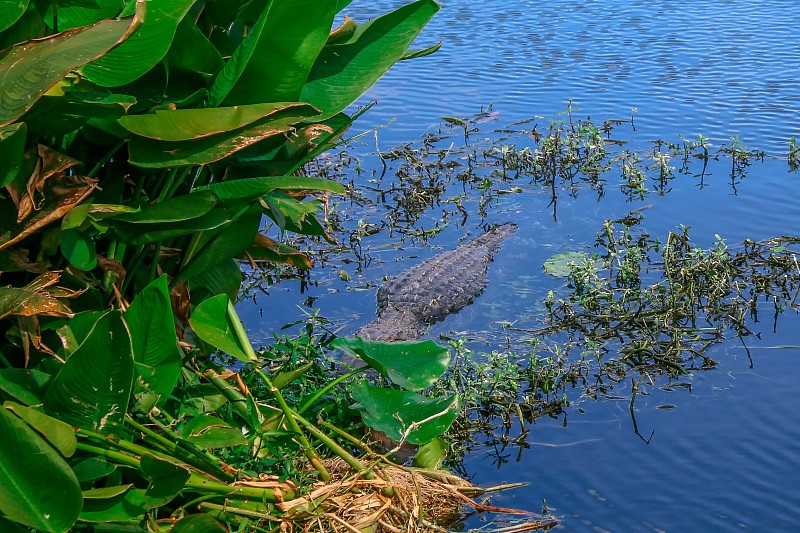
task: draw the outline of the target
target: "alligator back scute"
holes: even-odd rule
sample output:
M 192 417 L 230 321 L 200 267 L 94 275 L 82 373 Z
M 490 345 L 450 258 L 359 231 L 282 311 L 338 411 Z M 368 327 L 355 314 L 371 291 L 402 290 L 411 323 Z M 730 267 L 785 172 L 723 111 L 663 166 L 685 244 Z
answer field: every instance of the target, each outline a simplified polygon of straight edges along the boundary
M 426 326 L 442 319 L 449 314 L 458 312 L 482 293 L 485 287 L 488 266 L 496 252 L 500 250 L 505 240 L 517 230 L 516 224 L 507 223 L 453 249 L 439 254 L 401 273 L 383 284 L 377 292 L 378 320 L 362 328 L 356 335 L 377 340 L 405 340 L 418 337 L 423 333 Z

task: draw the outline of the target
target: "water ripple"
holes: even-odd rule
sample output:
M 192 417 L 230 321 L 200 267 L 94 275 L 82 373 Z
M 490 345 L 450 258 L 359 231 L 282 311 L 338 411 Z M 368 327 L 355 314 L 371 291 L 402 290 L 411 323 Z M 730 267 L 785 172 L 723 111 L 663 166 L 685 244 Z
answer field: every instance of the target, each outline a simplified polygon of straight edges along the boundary
M 791 10 L 777 0 L 762 2 L 734 0 L 723 3 L 707 0 L 676 4 L 667 0 L 623 3 L 612 0 L 573 2 L 518 2 L 513 5 L 495 0 L 468 4 L 447 2 L 420 38 L 426 45 L 442 36 L 445 46 L 435 55 L 403 65 L 399 74 L 391 73 L 367 94 L 383 103 L 366 119 L 382 124 L 403 110 L 389 135 L 403 142 L 415 138 L 421 128 L 437 123 L 442 112 L 469 114 L 490 103 L 512 120 L 527 118 L 529 112 L 549 116 L 563 110 L 571 97 L 587 115 L 607 117 L 628 116 L 631 107 L 637 108 L 640 128 L 651 138 L 677 132 L 722 133 L 718 141 L 737 134 L 767 150 L 784 150 L 787 139 L 798 131 L 797 111 L 800 98 L 800 56 L 797 52 L 794 28 L 800 25 L 800 10 Z M 351 6 L 354 16 L 362 20 L 387 8 L 390 2 L 378 1 L 358 11 L 358 3 Z

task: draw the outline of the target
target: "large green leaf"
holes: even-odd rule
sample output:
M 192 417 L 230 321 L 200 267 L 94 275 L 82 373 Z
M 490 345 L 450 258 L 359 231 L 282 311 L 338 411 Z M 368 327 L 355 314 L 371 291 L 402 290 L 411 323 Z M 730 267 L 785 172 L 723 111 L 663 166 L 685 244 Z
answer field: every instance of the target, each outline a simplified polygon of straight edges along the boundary
M 220 53 L 198 27 L 191 17 L 184 17 L 178 25 L 170 48 L 163 61 L 171 72 L 178 71 L 196 73 L 206 76 L 210 76 L 217 73 L 222 67 L 224 63 Z M 204 8 L 208 9 L 208 2 Z
M 60 233 L 60 246 L 63 256 L 74 266 L 80 270 L 87 271 L 94 269 L 97 264 L 97 258 L 95 245 L 93 240 L 85 233 L 77 229 L 63 229 Z
M 195 234 L 185 252 L 185 259 L 180 271 L 175 277 L 178 280 L 191 279 L 219 263 L 237 256 L 254 242 L 259 229 L 262 215 L 260 206 L 255 205 L 244 209 L 234 217 L 231 221 L 220 228 Z
M 459 412 L 459 398 L 455 395 L 437 398 L 429 398 L 410 391 L 402 391 L 372 386 L 363 381 L 356 381 L 348 389 L 355 401 L 359 403 L 365 424 L 374 429 L 384 432 L 390 438 L 397 441 L 404 440 L 412 444 L 424 444 L 446 432 Z
M 146 502 L 145 489 L 129 489 L 130 485 L 123 488 L 123 493 L 101 498 L 99 491 L 85 491 L 84 496 L 85 500 L 80 516 L 80 520 L 88 522 L 102 523 L 116 521 L 124 521 L 140 519 L 149 508 Z
M 115 216 L 115 220 L 139 224 L 168 223 L 184 221 L 198 218 L 210 212 L 216 204 L 216 198 L 214 194 L 207 192 L 200 192 L 195 194 L 183 195 L 144 206 L 139 211 L 132 213 L 122 213 Z
M 270 2 L 256 23 L 216 79 L 211 92 L 212 103 L 241 104 L 284 101 L 298 101 L 311 67 L 328 38 L 336 11 L 337 0 L 283 0 Z
M 13 25 L 25 12 L 28 4 L 28 0 L 0 0 L 0 31 L 3 31 Z
M 166 277 L 165 275 L 153 281 L 136 296 L 125 313 L 124 318 L 130 329 L 134 360 L 152 370 L 145 375 L 140 372 L 142 378 L 152 391 L 164 397 L 171 393 L 180 375 L 182 363 L 182 355 L 178 346 L 174 320 Z
M 173 533 L 227 533 L 228 529 L 221 524 L 208 514 L 203 513 L 201 514 L 187 515 L 177 522 L 170 531 Z
M 274 177 L 260 177 L 229 180 L 197 188 L 194 191 L 207 190 L 213 191 L 222 206 L 230 203 L 248 202 L 275 190 L 299 190 L 328 191 L 344 195 L 345 189 L 339 182 L 331 180 L 298 176 L 278 176 Z
M 68 457 L 72 456 L 76 450 L 77 440 L 74 429 L 69 425 L 59 420 L 53 418 L 33 408 L 18 404 L 14 402 L 5 402 L 3 406 L 12 411 L 26 422 L 50 442 L 63 456 Z
M 205 342 L 226 353 L 246 362 L 257 361 L 257 357 L 245 333 L 241 322 L 231 302 L 225 294 L 221 294 L 203 301 L 194 310 L 189 320 L 191 326 L 197 336 Z
M 149 483 L 145 493 L 145 505 L 149 507 L 160 507 L 170 502 L 182 491 L 190 477 L 189 471 L 184 467 L 165 460 L 156 458 L 150 455 L 143 455 L 140 464 L 140 470 Z
M 22 123 L 16 123 L 0 127 L 0 161 L 4 162 L 0 168 L 0 187 L 4 187 L 15 179 L 22 166 L 26 137 L 26 124 Z
M 134 135 L 129 147 L 129 158 L 132 165 L 148 168 L 161 168 L 185 165 L 202 165 L 223 159 L 238 151 L 263 140 L 290 131 L 294 125 L 318 113 L 308 106 L 308 112 L 277 118 L 269 117 L 244 127 L 218 134 L 186 141 L 167 142 Z M 296 112 L 293 108 L 289 112 Z
M 243 278 L 242 272 L 238 261 L 232 258 L 227 258 L 207 268 L 200 273 L 188 279 L 192 297 L 196 301 L 201 301 L 207 297 L 223 293 L 228 295 L 230 299 L 234 300 L 237 296 L 239 292 Z
M 57 96 L 48 94 L 39 99 L 29 111 L 22 117 L 32 134 L 47 136 L 58 136 L 77 130 L 91 119 L 117 119 L 123 116 L 128 108 L 137 102 L 134 97 L 123 95 L 96 93 L 86 93 L 76 91 Z
M 23 15 L 11 26 L 0 33 L 0 50 L 4 51 L 14 45 L 28 40 L 40 38 L 49 34 L 47 26 L 39 9 L 26 9 Z
M 209 230 L 220 227 L 229 222 L 230 217 L 226 209 L 214 208 L 209 212 L 199 217 L 181 221 L 142 224 L 121 222 L 114 224 L 115 235 L 122 241 L 128 244 L 139 245 L 177 237 L 201 231 Z
M 134 365 L 130 335 L 119 311 L 110 311 L 101 317 L 78 349 L 71 355 L 55 377 L 46 395 L 44 404 L 47 413 L 74 426 L 102 433 L 115 433 L 121 427 L 127 408 L 131 392 L 134 373 Z
M 293 114 L 300 114 L 311 117 L 319 112 L 307 104 L 295 103 L 269 103 L 217 108 L 157 110 L 155 113 L 122 117 L 119 122 L 124 128 L 137 135 L 153 139 L 169 141 L 185 141 L 200 138 L 241 128 L 254 122 L 288 110 Z
M 5 125 L 19 118 L 46 92 L 72 70 L 102 56 L 129 36 L 139 25 L 138 16 L 133 18 L 104 20 L 96 24 L 67 31 L 48 38 L 15 45 L 0 61 L 0 125 Z
M 117 0 L 60 0 L 56 2 L 47 2 L 48 6 L 45 16 L 45 21 L 52 27 L 56 19 L 59 31 L 61 31 L 95 23 L 103 19 L 118 16 L 121 10 L 123 1 Z M 57 17 L 54 9 L 57 4 Z
M 418 341 L 388 342 L 369 340 L 361 338 L 337 338 L 331 343 L 331 347 L 342 350 L 353 356 L 358 356 L 370 366 L 388 378 L 394 383 L 410 390 L 420 390 L 430 386 L 436 382 L 446 370 L 450 361 L 450 354 L 448 349 L 439 345 L 432 341 Z
M 143 22 L 138 28 L 125 42 L 102 58 L 84 67 L 81 72 L 86 78 L 101 86 L 114 87 L 124 85 L 132 82 L 144 74 L 164 58 L 171 45 L 178 24 L 196 0 L 149 1 Z
M 99 311 L 87 310 L 73 315 L 69 320 L 62 323 L 55 323 L 51 327 L 57 330 L 64 346 L 63 357 L 68 358 L 71 354 L 75 353 L 80 346 L 86 339 L 92 331 L 96 323 L 101 319 L 105 312 Z
M 76 461 L 71 464 L 74 473 L 80 483 L 89 483 L 103 478 L 115 471 L 117 467 L 101 456 L 89 456 L 84 459 Z
M 194 418 L 181 428 L 181 437 L 191 443 L 201 448 L 224 448 L 247 444 L 247 440 L 242 434 L 241 429 L 231 426 L 219 418 L 209 415 L 202 415 Z
M 41 531 L 62 532 L 69 530 L 79 515 L 82 503 L 80 486 L 73 472 L 61 456 L 42 438 L 24 422 L 5 409 L 0 408 L 0 490 L 0 511 L 5 517 Z
M 303 88 L 299 100 L 313 105 L 322 111 L 322 118 L 328 118 L 343 110 L 357 99 L 385 73 L 394 63 L 402 58 L 406 51 L 425 25 L 439 9 L 439 4 L 432 0 L 419 0 L 360 26 L 350 42 L 325 46 L 316 61 Z
M 14 398 L 25 405 L 34 405 L 42 403 L 44 398 L 45 393 L 52 379 L 51 375 L 41 371 L 33 369 L 13 368 L 0 369 L 0 389 L 4 393 Z

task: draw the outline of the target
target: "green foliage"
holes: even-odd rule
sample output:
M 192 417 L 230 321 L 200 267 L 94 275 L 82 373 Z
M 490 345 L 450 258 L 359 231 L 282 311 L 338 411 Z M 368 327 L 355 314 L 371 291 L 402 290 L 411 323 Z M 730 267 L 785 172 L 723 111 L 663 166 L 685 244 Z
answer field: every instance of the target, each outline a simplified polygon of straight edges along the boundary
M 410 391 L 402 391 L 373 386 L 361 381 L 354 384 L 350 389 L 351 394 L 360 405 L 365 423 L 372 428 L 386 433 L 389 438 L 399 441 L 407 441 L 413 444 L 423 444 L 444 433 L 456 418 L 459 410 L 459 401 L 456 395 L 434 398 L 429 398 Z
M 4 436 L 0 441 L 0 511 L 9 519 L 30 527 L 49 532 L 66 532 L 77 518 L 81 508 L 81 490 L 75 475 L 62 456 L 22 420 L 5 408 L 0 408 L 0 432 Z
M 393 382 L 411 391 L 416 391 L 429 387 L 434 384 L 445 371 L 450 363 L 450 355 L 447 349 L 431 341 L 418 342 L 414 341 L 398 342 L 386 342 L 369 340 L 360 338 L 350 339 L 339 338 L 332 342 L 331 346 L 344 351 L 353 356 L 357 356 Z
M 71 354 L 55 376 L 46 394 L 44 404 L 47 413 L 74 426 L 102 433 L 118 433 L 130 398 L 134 374 L 134 363 L 129 331 L 119 311 L 110 311 L 99 318 L 88 335 L 75 352 Z
M 199 508 L 243 530 L 258 518 L 274 527 L 285 518 L 276 504 L 297 495 L 297 485 L 289 481 L 260 482 L 260 473 L 305 481 L 330 478 L 316 444 L 362 471 L 367 467 L 308 420 L 323 415 L 333 402 L 343 402 L 313 358 L 290 358 L 286 364 L 269 364 L 254 352 L 232 305 L 242 279 L 236 261 L 243 257 L 311 268 L 307 255 L 267 236 L 261 220 L 271 220 L 276 232 L 290 231 L 331 239 L 320 213 L 324 194 L 345 192 L 339 182 L 303 177 L 302 167 L 339 141 L 355 119 L 343 112 L 396 61 L 414 54 L 407 49 L 439 6 L 428 0 L 405 6 L 377 20 L 332 31 L 332 20 L 348 1 L 97 0 L 90 2 L 0 2 L 0 185 L 0 413 L 0 522 L 12 530 L 19 525 L 45 531 L 67 531 L 76 524 L 113 523 L 125 528 L 156 527 L 156 519 L 175 519 L 173 531 L 228 530 L 208 514 L 184 515 Z M 246 363 L 251 373 L 232 382 L 230 372 L 209 358 L 209 344 Z M 379 357 L 373 360 L 385 370 L 393 366 Z M 340 417 L 352 424 L 355 413 Z

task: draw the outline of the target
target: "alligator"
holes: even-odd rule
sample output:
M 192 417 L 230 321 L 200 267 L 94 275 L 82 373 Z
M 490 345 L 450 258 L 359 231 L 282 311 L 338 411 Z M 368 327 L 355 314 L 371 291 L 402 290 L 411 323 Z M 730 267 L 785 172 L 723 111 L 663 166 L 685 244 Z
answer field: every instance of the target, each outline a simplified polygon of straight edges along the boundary
M 377 292 L 377 319 L 358 330 L 356 336 L 371 340 L 390 341 L 412 340 L 422 336 L 428 327 L 448 315 L 460 311 L 482 293 L 486 285 L 486 276 L 489 264 L 506 239 L 518 229 L 514 223 L 505 223 L 472 240 L 462 244 L 456 248 L 439 254 L 401 273 L 383 284 Z

